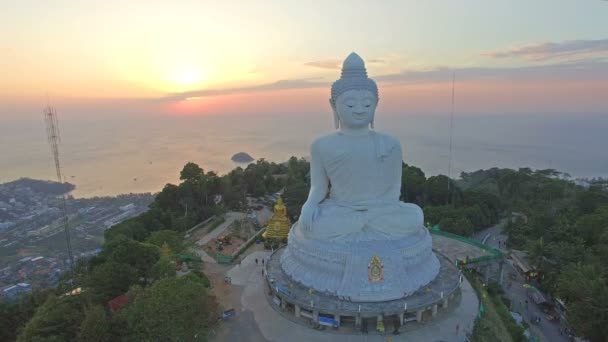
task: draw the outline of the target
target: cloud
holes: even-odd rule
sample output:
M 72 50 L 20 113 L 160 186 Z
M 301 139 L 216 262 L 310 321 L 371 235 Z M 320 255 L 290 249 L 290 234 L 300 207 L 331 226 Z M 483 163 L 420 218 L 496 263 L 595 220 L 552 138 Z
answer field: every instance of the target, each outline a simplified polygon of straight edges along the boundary
M 457 82 L 476 81 L 521 82 L 531 81 L 550 82 L 593 81 L 608 82 L 608 61 L 602 60 L 587 60 L 583 61 L 545 65 L 537 65 L 518 67 L 476 67 L 454 68 L 440 67 L 429 70 L 408 70 L 397 73 L 381 75 L 371 77 L 380 83 L 393 84 L 422 84 L 451 82 L 453 73 L 455 73 Z M 319 78 L 306 78 L 302 79 L 281 80 L 271 83 L 253 86 L 221 89 L 209 89 L 170 94 L 162 98 L 162 100 L 181 100 L 226 95 L 250 93 L 280 90 L 318 88 L 325 88 L 330 87 L 330 82 L 323 81 Z
M 601 60 L 591 60 L 579 62 L 564 63 L 549 65 L 514 67 L 510 68 L 490 67 L 486 68 L 481 67 L 453 68 L 440 67 L 435 69 L 422 71 L 405 71 L 398 73 L 378 76 L 374 78 L 380 82 L 413 84 L 421 83 L 447 82 L 452 80 L 452 73 L 455 73 L 457 81 L 476 81 L 483 80 L 508 81 L 608 81 L 608 62 Z
M 340 69 L 342 61 L 338 59 L 329 59 L 327 60 L 312 61 L 310 62 L 304 63 L 304 65 L 323 69 L 329 69 L 333 70 Z
M 505 50 L 494 51 L 482 54 L 494 58 L 521 57 L 528 60 L 542 61 L 557 58 L 579 56 L 586 56 L 599 54 L 608 57 L 608 39 L 599 39 L 597 40 L 572 40 L 560 42 L 548 42 L 532 44 Z
M 321 60 L 304 63 L 305 66 L 309 66 L 324 69 L 337 70 L 341 70 L 343 60 L 337 59 L 328 59 L 324 60 Z M 383 64 L 387 62 L 382 59 L 377 58 L 375 59 L 371 59 L 365 60 L 366 64 Z
M 252 86 L 220 89 L 210 89 L 198 90 L 186 92 L 170 94 L 162 99 L 166 100 L 177 100 L 192 99 L 215 96 L 257 92 L 279 90 L 298 89 L 315 88 L 329 85 L 328 82 L 319 81 L 319 78 L 307 78 L 303 79 L 279 80 L 275 82 L 271 83 Z

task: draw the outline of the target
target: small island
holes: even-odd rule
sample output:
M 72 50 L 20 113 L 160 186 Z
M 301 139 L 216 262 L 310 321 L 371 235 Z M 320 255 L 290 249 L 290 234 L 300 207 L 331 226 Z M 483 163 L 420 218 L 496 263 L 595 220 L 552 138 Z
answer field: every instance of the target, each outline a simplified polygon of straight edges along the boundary
M 239 152 L 239 153 L 234 154 L 231 158 L 232 161 L 238 163 L 250 163 L 250 162 L 254 161 L 254 158 L 247 153 L 243 152 Z

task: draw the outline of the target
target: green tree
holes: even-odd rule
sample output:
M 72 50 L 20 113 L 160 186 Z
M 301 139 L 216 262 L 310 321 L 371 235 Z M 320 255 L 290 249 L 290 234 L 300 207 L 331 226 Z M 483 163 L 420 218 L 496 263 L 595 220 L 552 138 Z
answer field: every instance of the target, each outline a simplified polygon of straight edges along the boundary
M 205 178 L 207 190 L 209 194 L 219 194 L 220 192 L 221 186 L 220 181 L 221 183 L 221 177 L 218 176 L 215 172 L 211 171 L 205 174 Z
M 463 201 L 463 205 L 470 206 L 478 206 L 482 212 L 489 225 L 494 224 L 498 221 L 500 215 L 503 209 L 503 205 L 500 200 L 498 196 L 490 192 L 484 192 L 476 190 L 467 190 L 462 193 Z
M 77 338 L 78 341 L 83 342 L 105 342 L 111 340 L 110 331 L 110 322 L 106 314 L 104 307 L 100 305 L 95 305 L 85 309 L 84 318 L 81 324 Z
M 530 240 L 526 246 L 528 253 L 529 258 L 533 265 L 541 265 L 547 257 L 548 252 L 543 238 L 542 237 L 537 240 Z
M 557 179 L 545 178 L 537 182 L 539 188 L 533 194 L 535 195 L 532 197 L 538 200 L 549 201 L 553 201 L 562 198 L 566 189 L 566 185 L 564 181 Z
M 452 204 L 457 203 L 461 200 L 461 192 L 454 181 L 449 179 L 446 175 L 439 175 L 428 178 L 425 184 L 426 201 L 424 202 L 433 205 L 444 205 L 450 203 Z M 449 190 L 448 187 L 448 182 L 449 184 Z
M 523 248 L 526 244 L 528 239 L 532 234 L 532 229 L 529 224 L 522 219 L 518 219 L 514 221 L 509 221 L 505 228 L 508 234 L 508 243 L 510 248 L 517 248 L 515 249 Z
M 441 219 L 445 217 L 452 216 L 453 207 L 448 205 L 440 206 L 432 206 L 428 205 L 423 208 L 424 216 L 425 220 L 426 220 L 425 224 L 431 226 L 440 223 Z
M 169 259 L 162 256 L 153 266 L 151 271 L 151 275 L 154 279 L 158 280 L 160 279 L 174 277 L 176 274 L 175 265 L 173 265 Z
M 106 242 L 113 239 L 120 235 L 135 240 L 140 241 L 146 238 L 149 233 L 148 232 L 141 222 L 135 219 L 130 219 L 113 226 L 109 229 L 105 231 L 104 235 Z
M 14 302 L 7 302 L 0 300 L 0 341 L 14 341 L 25 325 L 34 315 L 37 309 L 46 302 L 47 298 L 53 294 L 53 289 L 45 289 L 41 290 L 34 290 L 32 293 L 24 295 Z
M 285 204 L 287 208 L 287 213 L 292 222 L 295 222 L 300 215 L 301 209 L 308 196 L 309 191 L 310 187 L 304 182 L 300 181 L 287 186 L 283 195 L 283 199 Z
M 579 334 L 584 336 L 594 341 L 605 341 L 605 337 L 608 336 L 608 326 L 606 323 L 608 320 L 608 285 L 606 280 L 606 276 L 596 265 L 571 264 L 565 267 L 559 278 L 558 285 L 558 293 L 562 299 L 565 299 L 568 312 L 568 320 Z
M 583 238 L 588 246 L 595 244 L 599 241 L 601 236 L 604 232 L 608 231 L 608 208 L 604 208 L 603 210 L 592 213 L 594 214 L 589 214 L 581 216 L 577 219 L 575 226 L 576 231 L 579 236 Z
M 165 210 L 169 212 L 178 213 L 182 214 L 182 207 L 179 203 L 181 198 L 182 193 L 179 187 L 175 185 L 171 184 L 167 184 L 163 189 L 157 196 L 153 205 L 157 207 L 160 210 Z
M 89 294 L 95 303 L 104 304 L 109 300 L 117 296 L 126 292 L 131 286 L 137 282 L 137 276 L 135 270 L 130 265 L 110 260 L 98 266 L 93 269 L 85 284 L 87 286 Z
M 423 171 L 419 168 L 405 164 L 403 164 L 402 171 L 402 178 L 401 195 L 402 199 L 406 202 L 412 202 L 421 205 L 423 204 L 424 191 L 425 189 L 426 177 Z
M 214 297 L 209 294 L 201 282 L 195 281 L 190 277 L 182 277 L 180 278 L 166 278 L 158 281 L 135 297 L 133 303 L 119 312 L 117 316 L 126 323 L 128 333 L 127 340 L 140 341 L 188 341 L 205 340 L 208 328 L 217 321 L 218 307 Z
M 453 217 L 446 217 L 442 219 L 439 223 L 441 230 L 447 231 L 456 234 L 464 236 L 470 236 L 473 232 L 473 227 L 470 221 L 466 217 L 462 216 L 457 216 Z
M 532 179 L 528 172 L 520 172 L 512 170 L 508 170 L 508 171 L 501 175 L 498 181 L 499 190 L 502 196 L 511 199 L 516 196 L 521 195 L 524 191 L 526 184 Z
M 480 230 L 489 226 L 490 226 L 489 220 L 481 209 L 479 205 L 473 205 L 471 206 L 467 206 L 462 209 L 464 216 L 468 219 L 472 226 L 475 231 Z
M 582 214 L 588 214 L 592 213 L 600 206 L 608 204 L 608 193 L 598 188 L 592 187 L 588 190 L 579 192 L 577 198 L 577 202 L 576 204 Z
M 152 232 L 148 238 L 146 239 L 146 243 L 154 245 L 160 247 L 162 247 L 164 243 L 167 243 L 172 252 L 179 254 L 183 251 L 185 247 L 182 234 L 175 231 L 169 230 L 159 230 L 161 231 Z
M 180 175 L 180 180 L 187 181 L 195 181 L 201 177 L 204 173 L 203 169 L 198 166 L 197 164 L 190 162 L 188 162 L 184 167 L 181 172 Z
M 71 341 L 76 339 L 82 318 L 82 303 L 79 302 L 80 298 L 73 296 L 69 296 L 61 298 L 54 296 L 49 296 L 45 303 L 39 308 L 18 337 L 17 342 L 42 341 Z
M 18 330 L 21 328 L 22 324 L 18 324 L 20 323 L 17 316 L 19 313 L 17 305 L 12 305 L 9 303 L 0 300 L 0 341 L 14 341 L 17 335 Z M 27 321 L 31 317 L 27 317 Z
M 157 262 L 160 257 L 160 251 L 159 247 L 150 244 L 142 243 L 122 237 L 118 237 L 106 244 L 102 255 L 108 259 L 118 263 L 127 264 L 134 268 L 137 272 L 138 277 L 143 277 L 145 282 L 149 275 L 152 266 Z
M 296 184 L 302 182 L 307 182 L 309 175 L 310 168 L 310 164 L 303 158 L 299 159 L 293 156 L 289 160 L 287 164 L 287 185 L 292 184 Z

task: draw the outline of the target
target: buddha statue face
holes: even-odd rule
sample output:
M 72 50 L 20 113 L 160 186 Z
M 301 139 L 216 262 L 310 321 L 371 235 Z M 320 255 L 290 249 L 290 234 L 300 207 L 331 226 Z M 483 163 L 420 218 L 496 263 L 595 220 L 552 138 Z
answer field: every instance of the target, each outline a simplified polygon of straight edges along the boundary
M 348 90 L 338 96 L 333 106 L 334 114 L 342 127 L 349 128 L 360 128 L 367 127 L 371 124 L 373 125 L 374 114 L 378 102 L 376 97 L 370 90 Z

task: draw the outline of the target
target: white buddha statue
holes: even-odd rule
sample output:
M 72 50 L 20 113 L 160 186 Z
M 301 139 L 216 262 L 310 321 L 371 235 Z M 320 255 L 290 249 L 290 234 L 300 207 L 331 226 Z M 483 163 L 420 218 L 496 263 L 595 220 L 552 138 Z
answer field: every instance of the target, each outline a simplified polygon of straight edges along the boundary
M 374 115 L 379 96 L 376 83 L 368 78 L 363 60 L 353 52 L 344 62 L 341 78 L 332 85 L 330 102 L 338 131 L 315 140 L 311 147 L 311 189 L 299 219 L 290 230 L 287 247 L 279 252 L 283 272 L 293 280 L 307 287 L 352 301 L 369 302 L 394 300 L 407 296 L 434 279 L 439 272 L 440 264 L 432 249 L 431 235 L 423 225 L 423 212 L 416 204 L 399 202 L 402 168 L 402 151 L 398 140 L 373 130 Z
M 414 204 L 399 202 L 402 170 L 402 151 L 399 141 L 392 137 L 372 130 L 375 110 L 378 102 L 378 90 L 375 82 L 368 78 L 363 60 L 356 53 L 351 53 L 344 62 L 341 78 L 332 85 L 330 103 L 333 110 L 337 132 L 316 139 L 311 145 L 311 189 L 307 200 L 302 209 L 298 224 L 300 232 L 309 238 L 322 239 L 370 240 L 383 240 L 412 234 L 423 228 L 423 214 L 421 208 Z

